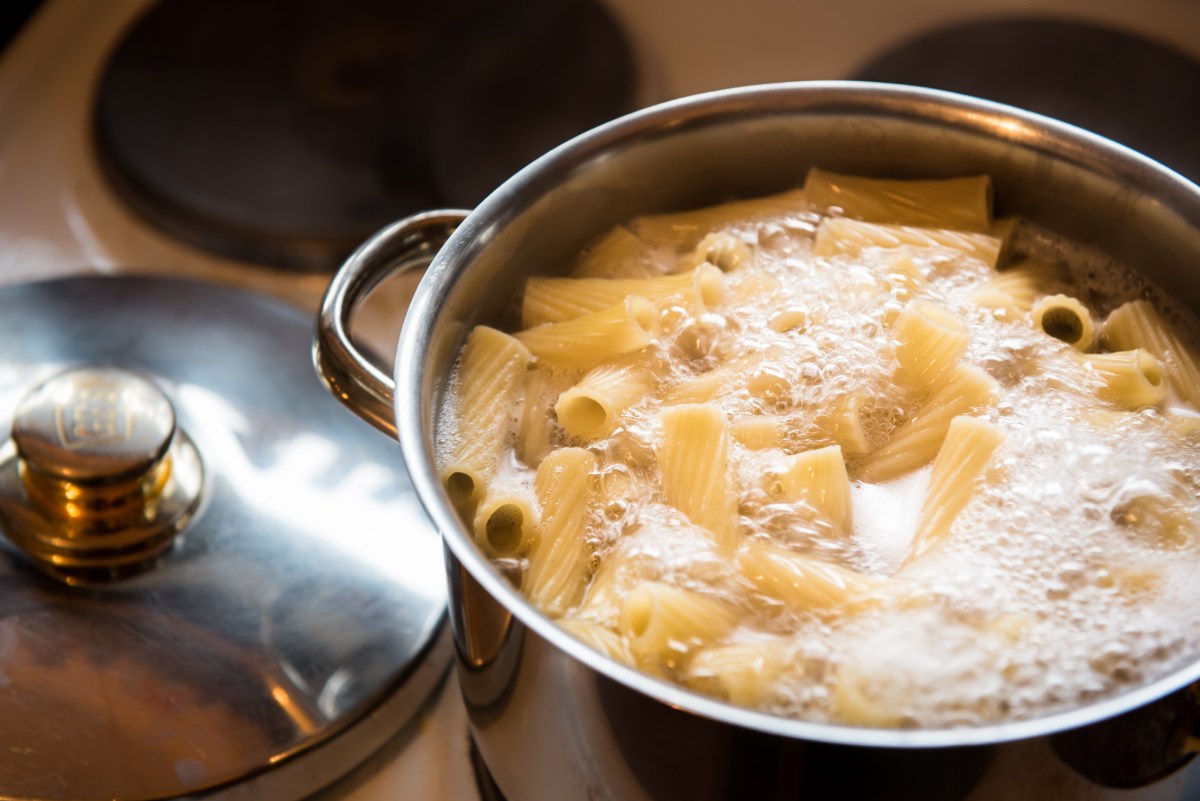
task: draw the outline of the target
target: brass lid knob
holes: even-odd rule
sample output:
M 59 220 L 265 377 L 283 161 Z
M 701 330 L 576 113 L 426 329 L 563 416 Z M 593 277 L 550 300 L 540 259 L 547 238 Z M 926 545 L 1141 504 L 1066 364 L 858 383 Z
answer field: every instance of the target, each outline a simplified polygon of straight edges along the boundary
M 87 366 L 64 371 L 36 387 L 18 405 L 5 458 L 0 463 L 0 520 L 10 540 L 46 572 L 70 583 L 119 577 L 143 570 L 163 554 L 186 523 L 199 500 L 202 472 L 198 453 L 184 432 L 177 430 L 173 407 L 163 392 L 148 378 L 124 368 Z
M 175 416 L 170 402 L 155 384 L 130 370 L 113 367 L 80 367 L 56 375 L 30 392 L 18 407 L 11 432 L 18 453 L 29 468 L 58 479 L 82 483 L 117 482 L 146 475 L 164 458 L 175 431 Z

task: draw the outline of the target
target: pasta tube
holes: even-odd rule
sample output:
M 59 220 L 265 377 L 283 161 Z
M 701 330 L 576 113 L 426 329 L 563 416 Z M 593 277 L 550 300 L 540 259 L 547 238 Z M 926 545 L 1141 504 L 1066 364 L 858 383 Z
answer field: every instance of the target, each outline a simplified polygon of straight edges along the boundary
M 520 342 L 507 334 L 486 326 L 478 326 L 467 337 L 458 372 L 458 402 L 452 446 L 441 475 L 452 504 L 467 521 L 472 520 L 486 483 L 494 473 L 500 453 L 509 439 L 513 411 L 522 398 L 525 374 L 531 354 Z
M 644 259 L 647 248 L 646 244 L 623 225 L 617 225 L 593 245 L 583 252 L 569 273 L 574 277 L 646 277 L 650 272 L 648 260 Z
M 998 391 L 996 383 L 987 373 L 975 366 L 959 363 L 951 369 L 910 421 L 899 427 L 884 446 L 866 456 L 859 464 L 858 477 L 865 481 L 880 483 L 892 480 L 921 467 L 933 460 L 938 452 L 954 418 L 994 404 Z
M 716 641 L 725 636 L 735 625 L 736 615 L 726 604 L 691 591 L 656 582 L 642 582 L 624 598 L 617 628 L 630 644 L 632 650 L 639 660 L 673 669 L 680 659 L 696 646 Z
M 527 328 L 546 323 L 559 322 L 606 310 L 623 303 L 626 297 L 635 295 L 654 301 L 677 296 L 684 298 L 692 307 L 705 308 L 719 304 L 724 295 L 723 272 L 711 264 L 702 264 L 688 272 L 648 278 L 573 278 L 534 276 L 527 281 L 522 304 L 522 327 Z
M 605 310 L 561 322 L 544 324 L 517 333 L 516 338 L 539 360 L 551 365 L 586 370 L 607 359 L 641 349 L 651 344 L 657 324 L 657 314 L 653 304 L 640 296 L 628 296 L 624 302 Z
M 1050 336 L 1067 343 L 1077 350 L 1087 351 L 1095 341 L 1095 329 L 1090 312 L 1078 299 L 1062 294 L 1045 296 L 1032 307 L 1031 314 L 1034 326 Z
M 987 310 L 998 319 L 1012 322 L 1022 318 L 1026 310 L 1021 308 L 1011 296 L 999 290 L 982 288 L 971 294 L 970 299 L 977 307 Z
M 748 263 L 752 257 L 751 249 L 746 243 L 731 234 L 723 232 L 714 232 L 706 235 L 680 262 L 681 269 L 692 269 L 703 264 L 714 265 L 723 271 L 735 270 Z
M 836 532 L 841 535 L 849 535 L 851 528 L 851 505 L 850 484 L 840 446 L 832 445 L 786 457 L 784 469 L 773 478 L 778 482 L 779 496 L 792 501 L 804 501 L 831 522 Z
M 1182 437 L 1192 437 L 1200 432 L 1200 413 L 1180 407 L 1175 407 L 1166 409 L 1166 417 L 1171 431 Z
M 680 382 L 665 395 L 664 402 L 669 405 L 706 402 L 718 396 L 743 388 L 749 395 L 761 399 L 767 399 L 773 403 L 780 400 L 790 399 L 791 381 L 783 372 L 780 363 L 786 360 L 786 352 L 777 348 L 770 348 L 762 352 L 751 353 L 733 359 L 708 372 Z
M 932 248 L 956 251 L 995 267 L 1000 251 L 1001 242 L 988 234 L 940 229 L 870 223 L 844 218 L 828 218 L 821 223 L 816 232 L 813 249 L 814 255 L 824 257 L 845 256 L 854 258 L 869 248 L 899 248 L 903 247 Z
M 797 609 L 823 611 L 834 610 L 851 611 L 850 607 L 870 602 L 870 596 L 881 584 L 880 580 L 862 573 L 760 541 L 749 541 L 738 551 L 737 560 L 740 572 L 761 594 L 783 602 Z
M 642 399 L 650 392 L 656 381 L 655 374 L 643 365 L 636 363 L 605 364 L 593 369 L 578 383 L 560 395 L 554 407 L 559 423 L 571 435 L 588 442 L 607 436 L 616 429 L 622 412 Z
M 643 241 L 656 246 L 668 246 L 678 250 L 691 249 L 709 233 L 735 223 L 785 216 L 806 210 L 807 206 L 803 190 L 791 190 L 780 194 L 761 198 L 741 200 L 684 212 L 638 217 L 632 224 L 633 230 Z
M 765 358 L 757 367 L 744 374 L 745 387 L 748 394 L 772 406 L 782 401 L 791 402 L 791 380 L 784 372 L 784 368 L 778 364 L 772 364 Z
M 537 368 L 527 370 L 524 382 L 524 395 L 525 399 L 517 438 L 516 449 L 518 458 L 527 465 L 536 467 L 551 448 L 552 422 L 546 406 L 542 401 L 546 394 L 548 378 L 545 372 Z
M 755 415 L 755 416 L 739 418 L 731 424 L 731 433 L 734 440 L 744 447 L 750 450 L 763 450 L 778 447 L 780 443 L 782 424 L 781 418 L 771 415 Z
M 980 307 L 989 310 L 999 319 L 1014 321 L 1022 318 L 1025 313 L 1031 310 L 1037 298 L 1045 292 L 1045 288 L 1057 278 L 1057 268 L 1047 263 L 1027 259 L 1001 272 L 971 294 L 970 300 Z
M 973 294 L 973 298 L 981 305 L 986 305 L 980 300 L 987 297 L 1006 296 L 1008 302 L 1024 312 L 1031 309 L 1037 297 L 1045 292 L 1045 287 L 1053 281 L 1057 274 L 1057 270 L 1052 264 L 1031 260 L 1025 260 L 999 273 Z
M 1098 397 L 1127 409 L 1135 409 L 1159 405 L 1166 397 L 1166 379 L 1160 362 L 1146 350 L 1139 348 L 1133 350 L 1099 354 L 1081 354 L 1081 360 L 1104 382 L 1097 393 Z
M 893 335 L 896 341 L 895 354 L 901 370 L 900 378 L 910 385 L 922 388 L 930 386 L 958 361 L 970 343 L 970 332 L 962 318 L 945 308 L 926 301 L 917 300 L 909 304 L 899 316 L 893 328 Z
M 810 321 L 810 315 L 804 308 L 792 307 L 772 314 L 768 321 L 768 326 L 773 330 L 780 333 L 791 331 L 803 332 L 808 328 Z
M 489 490 L 477 508 L 473 523 L 476 542 L 490 554 L 497 557 L 513 556 L 524 552 L 532 541 L 535 519 L 532 506 L 527 498 L 518 493 Z
M 535 480 L 535 489 L 540 515 L 535 537 L 522 583 L 522 591 L 539 607 L 551 615 L 561 615 L 578 603 L 583 594 L 588 576 L 588 562 L 591 552 L 585 537 L 585 524 L 590 505 L 596 494 L 593 477 L 597 464 L 596 457 L 582 448 L 562 448 L 551 453 L 541 462 Z
M 690 684 L 715 690 L 714 694 L 721 696 L 735 704 L 751 707 L 759 703 L 787 666 L 788 660 L 783 643 L 775 640 L 730 643 L 704 648 L 695 653 L 688 664 L 687 677 Z
M 705 403 L 713 399 L 719 392 L 729 389 L 732 382 L 736 379 L 737 371 L 721 367 L 683 381 L 670 389 L 663 398 L 664 404 L 671 405 Z
M 983 175 L 937 180 L 892 180 L 843 175 L 815 168 L 809 170 L 804 189 L 806 198 L 817 208 L 840 208 L 845 216 L 872 222 L 982 232 L 989 232 L 992 222 L 992 186 L 990 176 Z
M 623 663 L 634 666 L 636 661 L 628 644 L 620 634 L 605 626 L 585 620 L 560 618 L 557 622 L 560 627 L 582 642 L 604 655 Z
M 1171 387 L 1180 397 L 1195 407 L 1200 407 L 1200 363 L 1193 352 L 1147 300 L 1136 300 L 1124 304 L 1113 311 L 1104 322 L 1103 338 L 1111 350 L 1129 350 L 1142 347 L 1161 362 Z
M 909 560 L 918 557 L 946 536 L 958 515 L 971 499 L 975 491 L 975 483 L 991 459 L 994 452 L 1005 439 L 1004 431 L 994 424 L 978 418 L 961 416 L 951 422 L 944 441 L 935 459 L 929 487 L 920 512 L 915 537 L 909 552 Z
M 728 465 L 729 435 L 725 416 L 721 410 L 709 404 L 685 404 L 666 408 L 660 414 L 664 434 L 656 449 L 662 477 L 662 487 L 667 503 L 684 513 L 693 523 L 711 532 L 719 550 L 724 553 L 732 553 L 736 546 L 737 528 L 737 495 Z
M 820 429 L 841 447 L 843 454 L 852 457 L 857 457 L 870 451 L 870 444 L 867 434 L 867 425 L 864 413 L 865 403 L 861 394 L 854 393 L 843 396 L 834 402 L 828 414 L 823 414 L 816 419 Z
M 657 577 L 653 575 L 645 575 L 639 558 L 620 548 L 616 548 L 605 556 L 597 568 L 586 589 L 581 607 L 581 613 L 592 619 L 615 624 L 623 599 L 633 587 L 642 580 Z

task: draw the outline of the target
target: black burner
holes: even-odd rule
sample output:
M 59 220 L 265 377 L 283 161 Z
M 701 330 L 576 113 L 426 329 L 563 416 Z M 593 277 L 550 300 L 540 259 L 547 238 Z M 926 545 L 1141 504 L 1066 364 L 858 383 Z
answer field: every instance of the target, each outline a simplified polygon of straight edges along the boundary
M 924 34 L 877 58 L 853 77 L 858 79 L 917 85 L 959 92 L 1032 110 L 1083 127 L 1127 145 L 1200 182 L 1200 148 L 1196 147 L 1196 133 L 1200 128 L 1200 63 L 1162 43 L 1123 32 L 1073 21 L 1034 18 L 975 21 Z
M 468 731 L 467 737 L 469 748 L 469 756 L 477 787 L 479 791 L 481 801 L 506 801 L 505 797 L 496 784 L 479 751 L 476 742 Z
M 95 106 L 95 128 L 100 160 L 118 193 L 151 223 L 191 243 L 236 258 L 296 269 L 330 269 L 376 229 L 406 214 L 440 206 L 470 207 L 521 166 L 565 139 L 632 108 L 634 76 L 630 51 L 620 28 L 596 0 L 442 0 L 430 3 L 378 0 L 162 0 L 134 25 L 107 65 Z

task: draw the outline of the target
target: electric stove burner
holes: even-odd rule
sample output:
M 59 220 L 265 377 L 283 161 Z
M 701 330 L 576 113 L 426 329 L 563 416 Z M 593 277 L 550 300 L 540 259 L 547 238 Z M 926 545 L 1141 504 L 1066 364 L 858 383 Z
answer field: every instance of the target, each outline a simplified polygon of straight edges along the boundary
M 1194 144 L 1200 123 L 1200 63 L 1165 44 L 1120 31 L 1072 21 L 1022 18 L 969 22 L 923 34 L 878 57 L 852 77 L 859 79 L 918 85 L 954 91 L 1029 109 L 1082 127 L 1127 145 L 1195 180 L 1200 180 L 1200 150 Z
M 500 4 L 477 0 L 408 3 L 375 0 L 162 0 L 134 25 L 107 64 L 96 98 L 94 121 L 99 161 L 120 196 L 153 225 L 194 245 L 237 259 L 302 270 L 330 269 L 374 231 L 405 214 L 433 208 L 473 206 L 504 179 L 552 146 L 632 108 L 635 77 L 630 48 L 615 20 L 594 0 L 524 0 Z
M 479 793 L 481 801 L 507 801 L 497 785 L 490 771 L 487 767 L 479 751 L 473 736 L 468 731 L 467 736 L 469 747 L 469 757 L 475 780 Z

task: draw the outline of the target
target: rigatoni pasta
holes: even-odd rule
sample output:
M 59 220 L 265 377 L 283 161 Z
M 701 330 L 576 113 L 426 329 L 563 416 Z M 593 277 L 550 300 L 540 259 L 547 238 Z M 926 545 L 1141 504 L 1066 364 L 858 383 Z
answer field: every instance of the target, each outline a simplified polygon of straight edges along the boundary
M 559 424 L 572 436 L 587 442 L 608 435 L 617 427 L 622 412 L 646 396 L 657 380 L 651 369 L 636 359 L 603 364 L 591 370 L 576 384 L 559 395 L 554 407 Z
M 1200 362 L 1194 352 L 1162 317 L 1148 300 L 1139 299 L 1128 302 L 1113 310 L 1104 323 L 1103 335 L 1111 350 L 1145 349 L 1162 363 L 1172 387 L 1178 395 L 1195 407 L 1200 407 Z
M 983 297 L 993 298 L 998 294 L 1005 296 L 1007 302 L 1022 310 L 1029 310 L 1040 295 L 1046 294 L 1046 288 L 1056 279 L 1058 271 L 1053 264 L 1033 259 L 1025 259 L 990 277 L 976 290 L 973 297 L 978 304 Z
M 735 626 L 737 617 L 734 610 L 722 602 L 688 590 L 656 582 L 643 582 L 636 587 L 623 599 L 618 630 L 625 637 L 638 660 L 648 667 L 671 667 L 695 647 L 718 640 Z
M 569 273 L 576 278 L 598 277 L 605 278 L 622 277 L 626 278 L 647 277 L 652 274 L 652 262 L 646 258 L 647 245 L 624 225 L 617 225 L 581 254 Z
M 489 488 L 476 509 L 473 524 L 476 542 L 489 554 L 496 557 L 509 557 L 521 554 L 527 549 L 532 538 L 535 522 L 535 512 L 527 494 L 521 491 L 507 491 L 502 488 Z
M 1076 298 L 1061 294 L 1044 296 L 1031 309 L 1032 321 L 1035 326 L 1050 336 L 1065 342 L 1080 351 L 1090 350 L 1096 335 L 1095 327 L 1089 309 Z
M 764 542 L 749 542 L 738 553 L 738 568 L 748 581 L 762 594 L 785 602 L 797 608 L 813 611 L 835 610 L 870 602 L 872 592 L 879 587 L 882 581 L 846 568 Z
M 536 537 L 523 578 L 522 589 L 529 598 L 550 614 L 560 615 L 577 604 L 582 596 L 589 574 L 590 547 L 586 540 L 580 536 L 596 494 L 594 472 L 598 461 L 592 454 L 582 448 L 562 448 L 551 453 L 539 466 L 535 480 L 536 497 L 541 511 Z
M 607 310 L 621 304 L 631 295 L 653 300 L 675 297 L 701 308 L 721 302 L 724 292 L 722 271 L 710 263 L 702 263 L 690 271 L 664 276 L 626 279 L 590 278 L 532 277 L 526 284 L 522 307 L 522 328 L 528 328 L 545 323 L 560 322 Z
M 750 641 L 737 642 L 699 649 L 689 661 L 686 681 L 690 685 L 699 687 L 741 706 L 755 706 L 770 692 L 775 682 L 792 660 L 785 640 L 760 638 Z
M 749 450 L 762 450 L 779 447 L 781 440 L 781 436 L 783 423 L 779 417 L 772 415 L 756 415 L 741 418 L 733 422 L 731 426 L 731 433 L 735 441 Z
M 773 196 L 748 200 L 741 200 L 688 212 L 644 216 L 633 221 L 631 227 L 641 239 L 653 246 L 667 246 L 682 251 L 693 249 L 707 234 L 733 224 L 769 220 L 808 209 L 802 190 L 792 190 Z
M 1161 362 L 1147 351 L 1140 348 L 1112 353 L 1081 354 L 1081 361 L 1097 374 L 1102 383 L 1097 392 L 1098 396 L 1127 409 L 1137 409 L 1158 405 L 1164 401 L 1167 394 L 1166 379 Z
M 817 416 L 814 422 L 822 434 L 838 445 L 847 457 L 852 458 L 868 453 L 871 449 L 871 442 L 869 436 L 870 422 L 865 411 L 868 401 L 864 392 L 852 392 L 832 400 L 827 411 Z
M 1076 265 L 1030 223 L 993 217 L 987 176 L 916 182 L 840 175 L 817 169 L 802 190 L 636 219 L 608 231 L 566 269 L 528 280 L 512 335 L 481 326 L 469 335 L 438 430 L 438 464 L 464 523 L 535 605 L 573 636 L 605 656 L 730 702 L 814 720 L 874 726 L 959 726 L 1040 715 L 1160 674 L 1187 653 L 1200 653 L 1200 622 L 1190 615 L 1179 638 L 1176 610 L 1200 607 L 1200 584 L 1192 579 L 1200 552 L 1200 368 L 1187 333 L 1168 324 L 1148 289 L 1100 259 Z
M 805 199 L 821 209 L 838 209 L 844 216 L 872 222 L 982 232 L 988 232 L 992 224 L 992 186 L 989 176 L 968 176 L 945 180 L 889 180 L 839 174 L 813 167 L 808 173 L 805 184 Z
M 457 429 L 453 447 L 442 464 L 441 475 L 452 504 L 466 517 L 473 518 L 475 509 L 496 469 L 507 440 L 509 423 L 523 391 L 525 373 L 531 357 L 527 349 L 511 336 L 492 328 L 480 325 L 471 332 L 464 347 L 458 374 Z
M 923 502 L 909 558 L 918 557 L 948 534 L 956 517 L 971 499 L 976 479 L 982 473 L 995 451 L 1004 440 L 1004 432 L 1000 427 L 983 419 L 961 415 L 952 420 L 934 461 L 929 488 Z
M 516 337 L 535 358 L 548 365 L 568 367 L 589 368 L 607 359 L 639 350 L 648 346 L 652 341 L 656 320 L 656 313 L 653 306 L 647 299 L 631 294 L 621 302 L 607 309 L 554 323 L 540 325 L 518 332 Z
M 890 481 L 920 468 L 932 461 L 940 448 L 954 418 L 986 409 L 994 403 L 999 393 L 999 388 L 995 380 L 983 370 L 973 365 L 959 364 L 948 370 L 926 400 L 920 404 L 912 417 L 896 429 L 885 444 L 859 461 L 858 478 L 875 483 Z
M 812 252 L 817 256 L 855 258 L 868 248 L 886 249 L 915 248 L 947 251 L 971 257 L 993 267 L 998 263 L 1002 242 L 989 234 L 941 229 L 920 228 L 912 226 L 871 223 L 845 218 L 826 218 L 817 230 Z
M 559 626 L 590 647 L 608 657 L 629 665 L 635 665 L 636 661 L 625 636 L 605 625 L 581 619 L 564 618 L 558 621 Z
M 900 379 L 918 387 L 929 387 L 957 362 L 968 346 L 970 338 L 968 327 L 961 317 L 938 305 L 917 299 L 906 306 L 899 315 L 893 327 L 893 333 L 896 339 L 896 358 L 901 369 Z
M 521 419 L 517 433 L 516 455 L 519 460 L 531 467 L 536 467 L 547 453 L 552 449 L 553 421 L 539 409 L 538 404 L 534 402 L 522 403 Z M 547 390 L 551 380 L 545 370 L 535 368 L 526 371 L 524 381 L 524 398 L 535 399 L 543 396 Z
M 720 550 L 732 554 L 737 542 L 737 489 L 733 484 L 728 462 L 730 439 L 727 422 L 723 413 L 718 407 L 707 404 L 685 404 L 665 408 L 661 414 L 663 433 L 657 453 L 665 500 L 686 515 L 695 524 L 710 531 Z
M 831 523 L 835 534 L 846 535 L 850 534 L 851 514 L 851 488 L 841 447 L 835 444 L 785 457 L 782 468 L 770 478 L 776 486 L 778 495 L 791 501 L 804 501 Z

